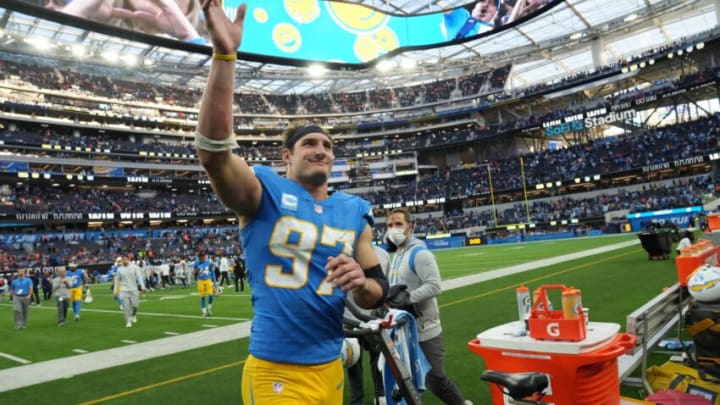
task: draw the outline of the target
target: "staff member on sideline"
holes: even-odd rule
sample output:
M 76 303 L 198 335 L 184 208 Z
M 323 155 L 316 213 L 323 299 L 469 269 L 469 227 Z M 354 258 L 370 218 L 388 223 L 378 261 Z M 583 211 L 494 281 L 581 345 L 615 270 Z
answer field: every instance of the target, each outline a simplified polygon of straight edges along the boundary
M 465 405 L 473 403 L 465 400 L 456 385 L 446 376 L 444 360 L 444 346 L 438 306 L 436 298 L 442 291 L 440 273 L 435 257 L 421 240 L 412 237 L 411 216 L 406 209 L 394 209 L 387 220 L 387 240 L 397 248 L 390 265 L 388 280 L 391 287 L 387 302 L 391 307 L 406 310 L 416 316 L 420 345 L 432 368 L 426 377 L 426 384 L 429 390 L 447 405 Z
M 130 328 L 133 324 L 137 322 L 137 311 L 139 307 L 139 291 L 144 292 L 146 291 L 144 274 L 138 266 L 130 262 L 128 255 L 123 255 L 113 281 L 114 284 L 113 293 L 116 298 L 119 296 L 122 299 L 124 316 L 126 321 L 126 327 Z
M 203 0 L 203 10 L 213 46 L 212 64 L 201 104 L 195 140 L 197 154 L 218 198 L 239 217 L 242 245 L 246 254 L 248 279 L 252 292 L 253 316 L 248 359 L 243 366 L 242 399 L 244 404 L 295 404 L 334 405 L 342 403 L 344 383 L 343 366 L 339 355 L 344 337 L 342 316 L 346 294 L 351 292 L 358 306 L 370 308 L 382 305 L 387 289 L 387 283 L 372 248 L 371 205 L 363 199 L 340 192 L 329 194 L 328 183 L 334 158 L 332 137 L 318 126 L 291 127 L 283 134 L 282 157 L 287 168 L 286 177 L 281 177 L 269 167 L 258 165 L 251 168 L 241 156 L 231 153 L 236 141 L 233 131 L 233 97 L 236 57 L 242 38 L 246 4 L 240 5 L 233 21 L 225 14 L 220 0 Z
M 52 289 L 56 299 L 58 322 L 58 327 L 64 327 L 70 300 L 70 291 L 72 287 L 72 280 L 66 276 L 66 267 L 59 267 L 57 276 L 52 281 Z
M 26 269 L 18 269 L 17 275 L 11 284 L 11 290 L 14 313 L 15 329 L 23 329 L 27 327 L 28 311 L 33 291 L 33 285 L 32 280 L 28 277 L 26 277 Z

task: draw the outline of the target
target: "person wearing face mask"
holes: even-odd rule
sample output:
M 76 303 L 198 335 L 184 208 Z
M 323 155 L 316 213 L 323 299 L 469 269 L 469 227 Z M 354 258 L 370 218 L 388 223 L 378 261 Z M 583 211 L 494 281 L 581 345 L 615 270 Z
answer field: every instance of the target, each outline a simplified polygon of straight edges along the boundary
M 432 368 L 426 377 L 426 387 L 447 405 L 471 405 L 472 402 L 465 400 L 455 383 L 446 376 L 444 361 L 444 346 L 438 305 L 436 297 L 441 293 L 441 279 L 439 269 L 434 256 L 422 241 L 412 237 L 411 217 L 408 211 L 402 208 L 393 210 L 388 218 L 386 238 L 391 248 L 397 248 L 392 259 L 387 277 L 390 287 L 386 303 L 392 308 L 403 309 L 413 314 L 416 318 L 421 348 Z

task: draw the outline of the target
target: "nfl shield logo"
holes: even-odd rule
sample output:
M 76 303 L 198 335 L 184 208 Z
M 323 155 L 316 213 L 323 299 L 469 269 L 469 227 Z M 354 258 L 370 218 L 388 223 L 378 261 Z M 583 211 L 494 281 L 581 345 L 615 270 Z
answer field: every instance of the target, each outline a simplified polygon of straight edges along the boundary
M 283 383 L 279 382 L 274 382 L 272 385 L 274 393 L 279 394 L 283 391 Z
M 321 205 L 315 204 L 314 208 L 316 213 L 318 214 L 322 214 L 323 212 L 323 207 Z

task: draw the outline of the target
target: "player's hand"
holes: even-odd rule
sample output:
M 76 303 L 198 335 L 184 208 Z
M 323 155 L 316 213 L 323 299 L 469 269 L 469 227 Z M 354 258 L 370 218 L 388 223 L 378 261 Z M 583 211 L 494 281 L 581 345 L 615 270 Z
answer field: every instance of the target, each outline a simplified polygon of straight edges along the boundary
M 327 280 L 335 288 L 340 287 L 345 292 L 365 285 L 366 280 L 364 271 L 354 259 L 345 255 L 340 255 L 336 257 L 328 257 L 328 261 L 325 268 L 328 272 Z
M 175 0 L 154 0 L 143 2 L 135 2 L 136 10 L 133 14 L 132 18 L 143 22 L 159 30 L 163 33 L 172 36 L 177 39 L 184 40 L 189 40 L 199 37 L 199 35 L 179 6 Z
M 209 32 L 214 52 L 225 54 L 235 54 L 237 51 L 242 41 L 244 26 L 244 21 L 247 5 L 243 3 L 238 7 L 235 19 L 232 21 L 226 16 L 222 8 L 221 0 L 202 0 L 202 8 L 205 16 L 207 28 Z
M 58 10 L 59 11 L 76 16 L 100 22 L 105 22 L 113 18 L 131 18 L 133 13 L 129 10 L 118 7 L 113 7 L 113 0 L 74 0 Z

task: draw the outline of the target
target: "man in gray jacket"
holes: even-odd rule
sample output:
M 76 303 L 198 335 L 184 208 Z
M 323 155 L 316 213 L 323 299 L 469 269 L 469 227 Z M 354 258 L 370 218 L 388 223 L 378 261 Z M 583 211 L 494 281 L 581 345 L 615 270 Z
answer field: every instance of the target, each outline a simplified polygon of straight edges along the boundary
M 114 285 L 113 292 L 114 296 L 122 298 L 124 316 L 126 321 L 126 327 L 132 327 L 133 323 L 137 323 L 137 311 L 139 307 L 139 291 L 145 292 L 145 278 L 141 269 L 135 264 L 130 262 L 128 255 L 123 255 L 114 278 Z
M 404 209 L 395 209 L 387 219 L 387 240 L 397 248 L 391 262 L 387 278 L 390 286 L 387 302 L 391 307 L 405 310 L 416 316 L 420 345 L 431 366 L 431 370 L 426 377 L 426 384 L 430 391 L 447 405 L 465 405 L 473 403 L 465 400 L 453 381 L 448 378 L 445 371 L 443 337 L 436 296 L 441 293 L 441 279 L 439 269 L 434 256 L 421 240 L 412 238 L 411 219 L 409 212 Z
M 64 327 L 70 300 L 70 291 L 73 284 L 73 280 L 65 276 L 67 276 L 65 267 L 60 267 L 57 272 L 57 276 L 52 279 L 52 291 L 56 298 L 58 322 L 58 327 Z

